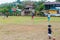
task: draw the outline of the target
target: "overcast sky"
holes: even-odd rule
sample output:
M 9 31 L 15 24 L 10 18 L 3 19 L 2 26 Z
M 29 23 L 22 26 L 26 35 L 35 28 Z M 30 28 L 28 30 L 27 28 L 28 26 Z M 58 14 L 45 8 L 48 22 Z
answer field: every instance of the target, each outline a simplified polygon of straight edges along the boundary
M 16 1 L 17 0 L 0 0 L 0 4 L 4 3 L 8 3 Z M 52 2 L 56 0 L 48 0 L 46 1 L 51 1 Z M 38 0 L 32 0 L 35 1 L 40 1 Z M 20 0 L 22 1 L 24 0 Z

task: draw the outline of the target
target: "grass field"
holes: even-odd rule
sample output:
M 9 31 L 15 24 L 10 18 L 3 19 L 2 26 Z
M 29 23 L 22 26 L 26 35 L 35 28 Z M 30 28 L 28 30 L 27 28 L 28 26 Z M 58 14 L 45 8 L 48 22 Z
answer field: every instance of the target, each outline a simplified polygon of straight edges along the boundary
M 4 18 L 0 16 L 0 40 L 48 40 L 47 29 L 48 27 L 47 26 L 48 24 L 47 17 L 36 17 L 32 20 L 33 19 L 29 16 L 9 16 L 8 18 L 2 19 Z M 54 33 L 51 33 L 53 34 L 51 35 L 56 37 L 56 40 L 60 40 L 60 17 L 51 17 L 50 25 L 51 24 L 52 25 L 52 29 Z

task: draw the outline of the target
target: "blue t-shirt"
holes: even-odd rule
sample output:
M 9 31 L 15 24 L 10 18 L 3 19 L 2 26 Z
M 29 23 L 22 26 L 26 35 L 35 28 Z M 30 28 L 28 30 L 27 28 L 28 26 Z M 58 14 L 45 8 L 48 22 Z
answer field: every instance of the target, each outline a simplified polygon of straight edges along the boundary
M 48 17 L 50 17 L 50 14 L 48 14 Z
M 48 14 L 48 21 L 50 21 L 50 14 Z

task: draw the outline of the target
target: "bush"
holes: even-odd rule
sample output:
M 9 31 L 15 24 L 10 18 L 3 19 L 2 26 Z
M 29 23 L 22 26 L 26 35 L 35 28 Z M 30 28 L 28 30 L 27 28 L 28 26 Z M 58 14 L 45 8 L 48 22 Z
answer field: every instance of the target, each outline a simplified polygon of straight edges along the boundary
M 40 12 L 39 15 L 41 16 L 45 16 L 44 13 L 45 12 Z

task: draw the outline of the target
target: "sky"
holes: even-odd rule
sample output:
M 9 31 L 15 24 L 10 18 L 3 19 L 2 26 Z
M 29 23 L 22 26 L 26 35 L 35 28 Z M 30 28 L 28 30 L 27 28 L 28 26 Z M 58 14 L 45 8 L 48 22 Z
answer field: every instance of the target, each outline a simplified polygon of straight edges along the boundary
M 16 1 L 17 0 L 0 0 L 0 4 L 4 3 L 8 3 Z M 51 1 L 52 2 L 56 0 L 48 0 L 46 1 Z M 40 1 L 38 0 L 32 0 L 35 1 Z M 22 1 L 24 0 L 20 0 Z

